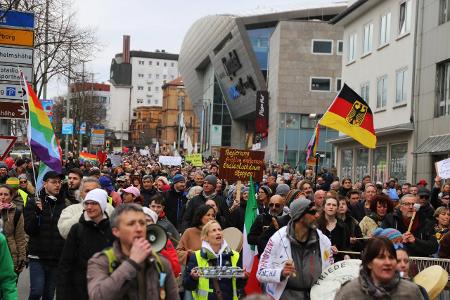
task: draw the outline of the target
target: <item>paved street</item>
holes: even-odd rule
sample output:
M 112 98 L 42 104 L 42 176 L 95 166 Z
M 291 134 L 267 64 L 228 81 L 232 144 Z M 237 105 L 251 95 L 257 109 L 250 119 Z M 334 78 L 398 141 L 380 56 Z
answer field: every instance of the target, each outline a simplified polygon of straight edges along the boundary
M 29 287 L 29 269 L 25 269 L 21 274 L 19 278 L 18 287 L 19 300 L 23 300 L 28 299 Z

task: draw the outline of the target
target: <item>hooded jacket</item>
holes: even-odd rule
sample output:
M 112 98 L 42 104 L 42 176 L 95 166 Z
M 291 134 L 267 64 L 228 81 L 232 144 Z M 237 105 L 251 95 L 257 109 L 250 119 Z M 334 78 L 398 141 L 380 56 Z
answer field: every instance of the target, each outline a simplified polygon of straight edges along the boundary
M 108 216 L 105 214 L 103 219 L 98 224 L 93 221 L 85 213 L 80 216 L 79 222 L 72 226 L 66 240 L 59 265 L 59 272 L 57 284 L 57 299 L 84 299 L 88 300 L 86 275 L 87 269 L 87 263 L 93 254 L 111 246 L 114 239 L 112 233 Z
M 166 201 L 165 205 L 165 209 L 166 215 L 169 221 L 175 226 L 178 231 L 181 231 L 182 227 L 183 216 L 186 208 L 187 199 L 184 195 L 183 191 L 176 191 L 173 185 L 170 190 L 164 193 L 165 201 Z
M 282 270 L 286 261 L 292 258 L 291 247 L 291 243 L 289 239 L 287 230 L 289 225 L 288 225 L 278 230 L 270 239 L 264 251 L 260 258 L 257 274 L 257 278 L 260 282 L 265 283 L 265 292 L 271 297 L 276 300 L 279 300 L 284 291 L 288 281 L 288 277 L 282 280 Z M 333 260 L 330 241 L 320 230 L 316 229 L 315 231 L 318 236 L 319 242 L 319 248 L 322 265 L 322 270 L 333 264 Z
M 24 227 L 24 220 L 22 212 L 20 212 L 20 218 L 18 219 L 17 226 L 15 226 L 14 222 L 16 211 L 18 209 L 14 203 L 10 203 L 13 205 L 8 210 L 4 209 L 0 211 L 1 213 L 1 218 L 3 221 L 3 232 L 6 237 L 8 246 L 13 259 L 14 267 L 16 268 L 23 265 L 26 259 L 26 245 L 27 245 Z
M 39 209 L 36 204 L 35 199 L 29 199 L 24 209 L 25 231 L 29 236 L 28 249 L 28 253 L 31 258 L 37 258 L 42 262 L 52 267 L 56 267 L 59 261 L 64 245 L 64 240 L 61 236 L 58 230 L 57 225 L 61 212 L 65 207 L 64 195 L 60 192 L 55 201 L 49 196 L 43 188 L 38 196 L 42 204 L 42 210 Z
M 0 226 L 0 267 L 1 265 L 0 272 L 0 295 L 3 300 L 14 300 L 18 299 L 18 293 L 16 285 L 17 274 L 14 271 L 14 266 L 8 248 L 5 236 L 1 232 L 1 224 Z

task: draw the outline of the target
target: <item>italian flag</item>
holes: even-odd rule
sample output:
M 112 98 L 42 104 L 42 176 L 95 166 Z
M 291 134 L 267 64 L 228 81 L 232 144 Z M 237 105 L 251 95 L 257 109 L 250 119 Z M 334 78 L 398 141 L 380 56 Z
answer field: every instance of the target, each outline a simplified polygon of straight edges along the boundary
M 254 245 L 250 245 L 247 240 L 247 236 L 258 214 L 258 208 L 255 193 L 255 187 L 253 182 L 252 177 L 250 177 L 249 188 L 249 196 L 246 207 L 245 216 L 243 235 L 243 267 L 246 272 L 250 273 L 250 275 L 246 285 L 244 289 L 247 295 L 255 293 L 261 294 L 261 286 L 256 278 L 256 274 L 258 266 L 258 260 L 256 248 Z

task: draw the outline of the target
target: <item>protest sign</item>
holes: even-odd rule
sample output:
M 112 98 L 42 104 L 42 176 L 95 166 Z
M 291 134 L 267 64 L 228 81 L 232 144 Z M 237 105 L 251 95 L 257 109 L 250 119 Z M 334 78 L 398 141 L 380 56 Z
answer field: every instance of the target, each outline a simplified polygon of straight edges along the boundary
M 190 162 L 194 167 L 202 167 L 203 164 L 202 159 L 202 154 L 190 154 L 185 156 L 185 160 L 186 162 Z
M 175 166 L 181 165 L 181 160 L 183 159 L 179 156 L 159 156 L 159 163 L 160 163 L 164 165 L 168 165 Z
M 435 163 L 436 171 L 437 175 L 441 177 L 442 179 L 446 179 L 450 178 L 450 158 L 444 160 L 442 160 Z
M 141 156 L 149 156 L 150 154 L 150 153 L 148 149 L 139 149 L 139 152 Z
M 115 167 L 120 166 L 122 163 L 122 156 L 117 154 L 113 154 L 109 155 L 109 157 L 111 161 L 112 166 Z
M 250 176 L 252 176 L 254 181 L 257 182 L 262 181 L 263 174 L 265 166 L 264 161 L 264 151 L 256 151 L 242 150 L 227 148 L 221 148 L 220 155 L 220 177 L 226 179 L 231 182 L 240 180 L 245 181 L 249 180 Z

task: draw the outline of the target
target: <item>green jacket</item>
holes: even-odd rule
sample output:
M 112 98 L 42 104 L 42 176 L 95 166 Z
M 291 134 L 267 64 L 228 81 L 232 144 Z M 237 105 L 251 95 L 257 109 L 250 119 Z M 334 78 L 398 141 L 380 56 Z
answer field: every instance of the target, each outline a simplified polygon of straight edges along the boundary
M 14 271 L 14 267 L 12 258 L 9 252 L 7 242 L 5 236 L 0 232 L 0 299 L 5 300 L 14 300 L 18 299 L 18 294 L 16 284 L 16 280 L 17 276 Z

